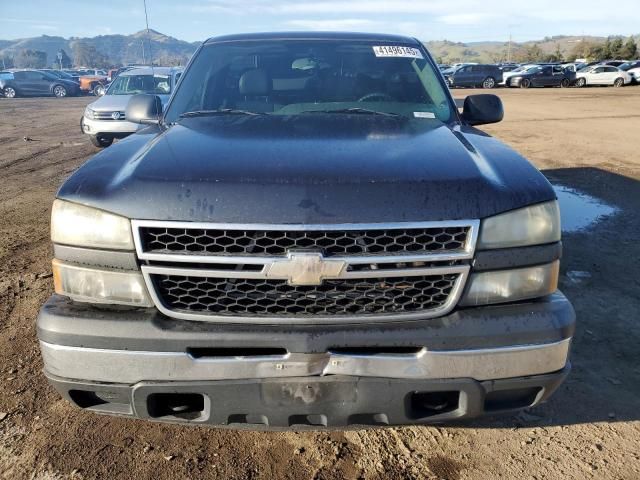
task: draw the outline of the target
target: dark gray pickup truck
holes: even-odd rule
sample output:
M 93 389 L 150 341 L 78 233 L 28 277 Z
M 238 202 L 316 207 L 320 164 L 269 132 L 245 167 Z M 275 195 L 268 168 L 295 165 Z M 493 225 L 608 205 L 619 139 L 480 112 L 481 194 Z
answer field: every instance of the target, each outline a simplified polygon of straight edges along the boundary
M 128 120 L 149 125 L 96 155 L 75 172 L 60 189 L 51 211 L 55 292 L 38 315 L 38 332 L 46 376 L 63 396 L 81 408 L 96 412 L 164 421 L 252 428 L 342 427 L 349 425 L 388 425 L 442 422 L 529 407 L 547 399 L 565 378 L 575 319 L 571 305 L 557 289 L 561 248 L 559 211 L 554 191 L 543 175 L 517 153 L 474 127 L 502 120 L 502 103 L 493 95 L 470 95 L 459 112 L 431 56 L 417 40 L 398 36 L 336 33 L 275 33 L 219 37 L 208 40 L 196 51 L 164 113 L 157 96 L 134 96 L 125 111 Z

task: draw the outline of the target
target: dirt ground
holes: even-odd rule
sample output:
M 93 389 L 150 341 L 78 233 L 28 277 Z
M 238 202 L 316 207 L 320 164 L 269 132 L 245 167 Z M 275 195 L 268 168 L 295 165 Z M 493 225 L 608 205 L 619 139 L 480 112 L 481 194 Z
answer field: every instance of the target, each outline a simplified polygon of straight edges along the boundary
M 42 376 L 34 322 L 39 308 L 52 291 L 50 273 L 49 211 L 57 186 L 95 151 L 77 126 L 84 107 L 92 99 L 0 99 L 0 476 L 13 479 L 127 479 L 219 478 L 224 479 L 490 479 L 494 478 L 561 479 L 640 479 L 640 279 L 640 150 L 640 87 L 583 89 L 499 90 L 507 111 L 505 121 L 485 129 L 526 155 L 552 180 L 593 195 L 619 208 L 618 213 L 603 219 L 587 230 L 566 235 L 561 288 L 574 303 L 579 321 L 572 354 L 573 370 L 568 380 L 549 403 L 514 416 L 490 418 L 455 426 L 295 433 L 246 432 L 145 423 L 141 421 L 106 417 L 80 411 L 59 398 Z M 457 90 L 456 98 L 472 92 Z

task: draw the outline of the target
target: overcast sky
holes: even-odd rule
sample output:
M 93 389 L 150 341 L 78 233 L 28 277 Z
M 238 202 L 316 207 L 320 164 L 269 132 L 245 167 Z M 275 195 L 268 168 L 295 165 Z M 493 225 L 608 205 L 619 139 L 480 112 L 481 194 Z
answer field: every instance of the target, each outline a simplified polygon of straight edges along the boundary
M 220 34 L 263 31 L 302 30 L 349 30 L 407 34 L 425 40 L 445 39 L 466 42 L 488 40 L 507 40 L 511 32 L 515 41 L 531 40 L 558 34 L 577 35 L 640 34 L 640 0 L 534 0 L 530 1 L 466 0 L 305 0 L 147 0 L 150 28 L 180 39 L 196 41 Z M 133 33 L 144 28 L 143 0 L 108 0 L 97 2 L 89 0 L 0 0 L 3 4 L 0 19 L 0 40 L 37 36 L 43 34 L 67 37 Z

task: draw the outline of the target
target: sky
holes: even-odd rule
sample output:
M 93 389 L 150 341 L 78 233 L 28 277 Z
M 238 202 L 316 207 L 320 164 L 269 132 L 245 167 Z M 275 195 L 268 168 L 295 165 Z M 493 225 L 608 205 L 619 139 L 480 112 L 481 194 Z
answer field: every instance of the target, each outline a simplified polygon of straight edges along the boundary
M 506 42 L 511 34 L 514 41 L 534 40 L 553 35 L 628 35 L 640 33 L 640 0 L 534 0 L 530 1 L 464 0 L 228 0 L 147 0 L 150 28 L 182 40 L 198 41 L 221 34 L 264 31 L 303 30 L 341 30 L 404 34 L 417 37 L 421 40 L 448 40 L 464 42 L 493 40 Z M 110 34 L 130 34 L 145 28 L 143 0 L 105 0 L 98 2 L 87 0 L 23 0 L 16 2 L 0 0 L 3 5 L 0 20 L 0 39 L 15 39 L 42 35 L 87 37 Z

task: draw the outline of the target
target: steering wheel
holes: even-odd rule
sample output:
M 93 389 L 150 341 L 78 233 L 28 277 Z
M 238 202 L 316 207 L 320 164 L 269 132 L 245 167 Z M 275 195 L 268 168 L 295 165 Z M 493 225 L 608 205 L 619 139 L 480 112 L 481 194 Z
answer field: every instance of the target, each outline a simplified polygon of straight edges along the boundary
M 373 92 L 375 93 L 370 93 L 363 96 L 356 101 L 361 102 L 363 102 L 372 100 L 377 98 L 383 100 L 394 101 L 395 99 L 391 96 L 388 94 L 380 92 Z

